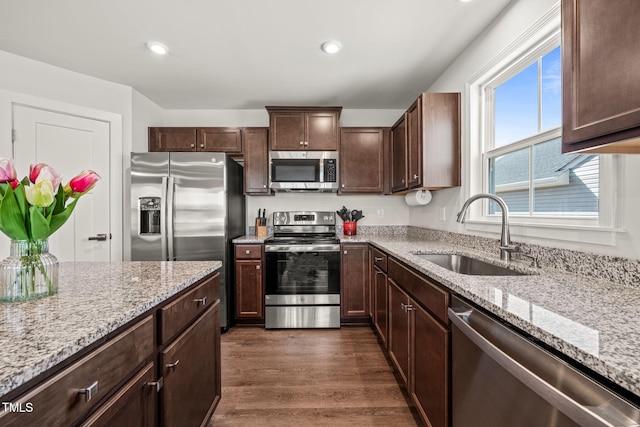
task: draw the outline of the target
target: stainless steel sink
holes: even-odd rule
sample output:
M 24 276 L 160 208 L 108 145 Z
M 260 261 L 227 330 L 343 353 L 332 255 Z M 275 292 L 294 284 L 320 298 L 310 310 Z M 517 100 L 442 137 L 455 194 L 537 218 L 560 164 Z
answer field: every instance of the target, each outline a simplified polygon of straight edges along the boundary
M 482 261 L 468 256 L 457 254 L 427 254 L 415 253 L 416 256 L 436 264 L 455 273 L 470 275 L 489 276 L 517 276 L 527 274 L 521 272 Z

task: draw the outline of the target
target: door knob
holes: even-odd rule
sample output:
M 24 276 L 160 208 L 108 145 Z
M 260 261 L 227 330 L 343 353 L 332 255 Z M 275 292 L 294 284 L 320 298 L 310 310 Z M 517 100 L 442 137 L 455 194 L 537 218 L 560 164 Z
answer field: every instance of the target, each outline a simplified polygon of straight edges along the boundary
M 97 234 L 96 236 L 92 236 L 88 238 L 88 240 L 93 241 L 106 241 L 107 239 L 107 234 L 105 233 L 103 234 Z M 109 239 L 111 239 L 111 235 L 109 232 Z

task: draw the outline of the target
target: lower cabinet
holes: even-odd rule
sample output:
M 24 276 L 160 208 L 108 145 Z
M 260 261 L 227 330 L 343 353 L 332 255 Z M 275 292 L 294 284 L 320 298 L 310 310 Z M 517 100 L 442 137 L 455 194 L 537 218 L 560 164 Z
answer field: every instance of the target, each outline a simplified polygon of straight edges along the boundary
M 264 315 L 265 293 L 264 286 L 265 282 L 264 273 L 264 247 L 260 244 L 237 244 L 235 247 L 235 319 L 238 324 L 264 324 Z
M 121 388 L 118 393 L 114 396 L 86 421 L 81 425 L 95 427 L 128 426 L 134 427 L 153 426 L 157 425 L 157 384 L 155 380 L 156 364 L 150 363 L 137 375 Z
M 26 411 L 0 411 L 0 426 L 40 425 L 45 426 L 130 426 L 134 427 L 202 425 L 209 419 L 221 397 L 220 320 L 220 274 L 215 273 L 163 303 L 155 307 L 120 330 L 113 333 L 101 344 L 83 354 L 61 370 L 46 377 L 18 396 L 6 395 L 7 400 Z
M 369 312 L 368 253 L 368 244 L 341 244 L 341 323 L 366 323 L 370 321 Z
M 387 352 L 405 385 L 420 416 L 429 427 L 447 427 L 450 422 L 450 351 L 451 333 L 447 316 L 450 294 L 441 286 L 389 256 L 387 273 L 388 323 Z M 375 295 L 379 298 L 380 294 L 377 290 Z M 380 321 L 374 319 L 374 324 Z
M 160 352 L 159 358 L 164 385 L 161 391 L 161 415 L 164 426 L 195 426 L 200 425 L 211 416 L 221 396 L 220 365 L 220 348 L 218 344 L 220 339 L 220 301 L 218 300 L 195 322 L 168 346 Z

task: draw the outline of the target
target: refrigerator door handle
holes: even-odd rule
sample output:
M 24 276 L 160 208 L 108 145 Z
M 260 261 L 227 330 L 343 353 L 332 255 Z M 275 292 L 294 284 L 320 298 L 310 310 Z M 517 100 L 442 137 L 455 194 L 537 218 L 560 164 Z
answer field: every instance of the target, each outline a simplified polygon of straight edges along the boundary
M 168 260 L 167 247 L 167 211 L 168 213 L 167 204 L 167 195 L 168 177 L 162 177 L 161 194 L 160 219 L 161 241 L 161 256 L 164 261 Z
M 174 185 L 174 177 L 168 177 L 167 194 L 167 216 L 167 235 L 168 261 L 175 261 L 174 250 L 174 231 L 173 227 L 174 223 L 173 219 L 175 186 Z

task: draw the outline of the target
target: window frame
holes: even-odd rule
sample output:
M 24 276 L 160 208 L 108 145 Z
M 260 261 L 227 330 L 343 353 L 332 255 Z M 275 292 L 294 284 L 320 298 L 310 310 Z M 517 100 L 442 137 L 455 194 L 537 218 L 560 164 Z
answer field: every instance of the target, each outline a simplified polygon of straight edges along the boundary
M 493 125 L 492 90 L 487 91 L 487 87 L 496 87 L 531 65 L 533 60 L 556 47 L 561 42 L 560 8 L 557 4 L 484 67 L 466 82 L 464 95 L 468 120 L 464 131 L 466 151 L 463 156 L 465 166 L 464 188 L 459 206 L 472 194 L 488 192 L 489 184 L 489 154 L 493 156 L 523 148 L 561 135 L 561 127 L 548 129 L 528 138 L 500 147 L 488 149 L 489 141 L 493 141 Z M 617 155 L 599 155 L 599 215 L 535 215 L 510 213 L 511 234 L 534 238 L 611 245 L 615 245 L 616 233 L 625 231 L 616 227 L 619 197 L 617 183 L 623 171 Z M 470 206 L 464 228 L 470 231 L 488 233 L 499 232 L 500 212 L 490 215 L 488 200 L 482 199 Z

